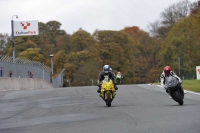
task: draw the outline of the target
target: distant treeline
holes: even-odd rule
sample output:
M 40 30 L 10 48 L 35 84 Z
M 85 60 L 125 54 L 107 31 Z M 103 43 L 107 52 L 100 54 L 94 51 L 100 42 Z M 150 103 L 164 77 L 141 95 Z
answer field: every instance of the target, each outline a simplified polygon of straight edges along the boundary
M 65 31 L 60 29 L 61 23 L 57 21 L 50 21 L 46 23 L 39 22 L 39 36 L 27 36 L 15 37 L 16 56 L 22 58 L 38 61 L 51 67 L 51 64 L 49 55 L 54 53 L 53 61 L 55 77 L 64 69 L 64 81 L 66 85 L 69 79 L 71 86 L 80 86 L 91 85 L 90 79 L 93 79 L 95 85 L 96 83 L 99 72 L 102 71 L 102 66 L 105 64 L 109 64 L 115 72 L 120 71 L 124 77 L 122 81 L 123 84 L 146 83 L 153 82 L 159 79 L 159 77 L 165 65 L 170 65 L 177 74 L 181 74 L 181 76 L 187 76 L 192 78 L 196 73 L 196 66 L 200 66 L 200 12 L 190 13 L 189 10 L 195 3 L 191 3 L 186 0 L 182 1 L 172 5 L 164 10 L 161 14 L 160 20 L 156 20 L 155 22 L 149 24 L 149 32 L 141 30 L 139 27 L 135 26 L 126 27 L 120 31 L 100 30 L 96 30 L 92 35 L 86 31 L 80 28 L 80 29 L 71 35 Z M 9 37 L 6 45 L 5 42 L 1 41 L 1 49 L 4 43 L 6 47 L 0 53 L 4 55 L 12 56 L 12 43 Z M 180 66 L 178 62 L 178 58 L 180 58 Z M 198 9 L 196 6 L 194 10 Z

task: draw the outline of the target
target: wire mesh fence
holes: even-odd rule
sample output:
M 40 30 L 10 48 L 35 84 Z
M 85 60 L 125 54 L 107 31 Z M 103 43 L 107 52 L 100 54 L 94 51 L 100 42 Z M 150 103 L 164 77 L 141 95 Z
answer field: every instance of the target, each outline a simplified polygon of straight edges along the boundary
M 15 61 L 17 63 L 13 63 L 13 58 L 9 56 L 1 55 L 0 56 L 0 77 L 8 77 L 25 78 L 38 78 L 43 79 L 49 82 L 50 82 L 50 78 L 51 68 L 39 62 L 35 61 L 28 60 L 26 59 L 16 58 Z

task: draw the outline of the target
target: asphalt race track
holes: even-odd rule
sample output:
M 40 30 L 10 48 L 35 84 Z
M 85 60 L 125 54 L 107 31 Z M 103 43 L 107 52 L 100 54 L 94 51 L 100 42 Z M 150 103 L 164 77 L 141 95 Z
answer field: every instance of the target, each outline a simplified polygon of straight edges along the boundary
M 140 84 L 138 85 L 118 85 L 119 89 L 111 107 L 107 107 L 105 103 L 101 98 L 97 92 L 97 86 L 74 87 L 60 88 L 36 90 L 8 91 L 0 91 L 0 133 L 200 133 L 200 95 L 187 92 L 189 93 L 185 94 L 184 105 L 181 106 L 170 98 L 161 87 L 154 85 Z

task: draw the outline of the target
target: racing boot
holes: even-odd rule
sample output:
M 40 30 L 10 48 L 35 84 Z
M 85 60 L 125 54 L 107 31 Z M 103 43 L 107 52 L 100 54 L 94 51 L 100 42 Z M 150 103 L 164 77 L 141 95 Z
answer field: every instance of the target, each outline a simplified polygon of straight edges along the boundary
M 97 93 L 100 93 L 101 90 L 100 87 L 97 89 Z
M 172 98 L 169 92 L 169 89 L 165 88 L 166 90 L 166 94 L 167 92 L 171 100 Z
M 118 87 L 116 85 L 114 86 L 115 90 L 118 90 Z
M 101 84 L 96 85 L 100 88 L 97 89 L 97 93 L 100 93 L 101 89 Z

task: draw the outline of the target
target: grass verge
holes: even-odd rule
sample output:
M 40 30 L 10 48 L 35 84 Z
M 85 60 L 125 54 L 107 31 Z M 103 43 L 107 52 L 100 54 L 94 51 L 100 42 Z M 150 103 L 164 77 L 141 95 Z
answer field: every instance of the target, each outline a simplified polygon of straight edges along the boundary
M 183 80 L 182 86 L 184 90 L 186 90 L 200 93 L 200 80 Z M 154 82 L 156 83 L 152 83 L 155 84 L 161 84 L 158 82 Z

